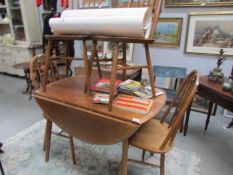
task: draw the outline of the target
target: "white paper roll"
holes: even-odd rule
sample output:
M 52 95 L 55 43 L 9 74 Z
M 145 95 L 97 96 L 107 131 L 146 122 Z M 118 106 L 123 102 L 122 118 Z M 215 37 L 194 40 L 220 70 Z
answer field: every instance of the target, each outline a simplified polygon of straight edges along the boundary
M 61 18 L 54 18 L 50 19 L 49 23 L 51 28 L 54 33 L 61 34 L 68 34 L 91 35 L 114 36 L 145 38 L 148 38 L 150 33 L 151 19 L 151 10 L 147 8 L 131 8 L 121 8 L 117 9 L 96 9 L 74 10 L 67 10 L 62 13 Z
M 61 18 L 71 18 L 88 17 L 94 17 L 111 16 L 151 16 L 151 9 L 146 7 L 141 7 L 143 8 L 116 8 L 98 9 L 87 9 L 69 10 L 62 11 Z

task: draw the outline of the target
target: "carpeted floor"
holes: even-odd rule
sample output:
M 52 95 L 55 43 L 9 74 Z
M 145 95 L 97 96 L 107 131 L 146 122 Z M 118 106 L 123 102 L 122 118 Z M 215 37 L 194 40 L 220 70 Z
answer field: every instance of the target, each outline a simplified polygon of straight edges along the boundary
M 45 121 L 41 121 L 4 142 L 4 146 L 5 154 L 0 155 L 6 175 L 117 175 L 118 173 L 119 165 L 121 157 L 121 144 L 117 144 L 109 146 L 102 146 L 90 145 L 77 140 L 75 140 L 75 148 L 77 164 L 73 165 L 70 153 L 68 140 L 54 135 L 52 137 L 50 160 L 47 164 L 44 161 L 44 153 L 42 149 Z M 200 160 L 199 156 L 194 153 L 187 152 L 177 148 L 175 148 L 166 155 L 166 175 L 198 175 L 199 169 L 198 167 Z M 159 169 L 147 167 L 145 166 L 132 163 L 128 163 L 128 175 L 155 175 L 159 174 Z M 129 158 L 134 158 L 139 159 L 141 156 L 141 150 L 131 147 L 129 148 Z M 148 154 L 146 159 L 150 162 L 158 162 L 158 156 L 150 156 Z M 59 130 L 55 126 L 52 130 Z

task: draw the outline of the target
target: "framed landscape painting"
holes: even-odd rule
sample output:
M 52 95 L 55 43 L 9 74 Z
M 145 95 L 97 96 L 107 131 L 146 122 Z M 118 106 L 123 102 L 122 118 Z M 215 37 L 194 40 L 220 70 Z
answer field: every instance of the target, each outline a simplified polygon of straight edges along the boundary
M 168 7 L 192 7 L 190 6 L 205 7 L 212 6 L 213 8 L 213 6 L 217 7 L 224 6 L 233 6 L 233 0 L 165 0 L 165 6 Z
M 180 40 L 182 28 L 182 24 L 183 20 L 182 18 L 159 18 L 156 29 L 154 37 L 155 39 L 154 43 L 152 44 L 153 46 L 168 47 L 179 47 L 180 45 Z
M 202 54 L 209 54 L 218 55 L 220 49 L 223 49 L 225 55 L 233 55 L 233 29 L 232 25 L 233 23 L 233 12 L 210 12 L 208 13 L 205 12 L 201 13 L 190 13 L 189 15 L 187 32 L 186 39 L 185 49 L 185 53 Z

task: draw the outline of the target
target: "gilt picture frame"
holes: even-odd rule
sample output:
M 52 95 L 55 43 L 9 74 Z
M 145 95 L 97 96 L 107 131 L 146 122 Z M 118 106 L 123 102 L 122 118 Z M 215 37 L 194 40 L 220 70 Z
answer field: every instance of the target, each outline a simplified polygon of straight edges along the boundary
M 172 8 L 179 7 L 216 7 L 225 6 L 225 7 L 229 6 L 233 6 L 233 0 L 165 0 L 165 7 L 174 7 Z
M 214 55 L 218 55 L 220 49 L 224 49 L 224 55 L 233 56 L 233 30 L 232 26 L 233 22 L 233 12 L 229 11 L 229 12 L 226 11 L 222 12 L 201 12 L 189 13 L 188 20 L 186 36 L 185 48 L 184 52 L 187 54 L 197 54 Z
M 165 47 L 178 47 L 180 46 L 180 42 L 182 29 L 183 18 L 159 18 L 155 32 L 154 37 L 155 40 L 152 46 Z

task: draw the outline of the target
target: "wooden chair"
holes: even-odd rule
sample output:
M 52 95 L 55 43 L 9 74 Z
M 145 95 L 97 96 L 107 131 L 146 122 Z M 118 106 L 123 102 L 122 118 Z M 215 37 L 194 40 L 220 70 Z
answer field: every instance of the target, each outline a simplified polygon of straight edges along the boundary
M 160 165 L 156 165 L 144 162 L 144 158 L 140 161 L 134 160 L 129 160 L 131 161 L 146 164 L 144 165 L 149 165 L 160 168 L 160 175 L 164 175 L 165 167 L 164 165 L 165 161 L 165 153 L 166 153 L 173 148 L 174 142 L 175 137 L 181 122 L 187 109 L 190 104 L 195 93 L 199 82 L 199 74 L 195 69 L 187 77 L 182 84 L 173 100 L 170 104 L 163 116 L 161 120 L 153 119 L 143 125 L 138 131 L 138 132 L 129 139 L 129 144 L 136 147 L 143 149 L 143 157 L 145 152 L 145 150 L 151 152 L 155 153 L 160 154 Z M 169 122 L 165 122 L 170 112 L 173 107 L 176 107 Z
M 32 58 L 30 65 L 30 78 L 32 83 L 32 87 L 33 89 L 37 89 L 41 87 L 43 83 L 44 77 L 44 64 L 45 56 L 43 55 L 36 55 L 36 56 Z M 59 71 L 57 64 L 53 61 L 50 61 L 49 66 L 49 74 L 48 83 L 54 82 L 55 81 L 61 78 L 61 74 L 60 76 Z M 70 146 L 71 150 L 72 158 L 74 164 L 76 163 L 75 156 L 73 140 L 73 139 L 69 134 L 68 136 L 63 133 L 63 131 L 58 132 L 60 133 L 53 133 L 53 134 L 66 138 L 68 138 L 70 142 Z M 51 131 L 52 129 L 52 122 L 50 122 L 46 113 L 43 113 L 43 114 L 47 121 L 45 133 L 44 143 L 44 147 L 43 149 L 44 151 L 46 146 L 47 147 L 49 148 L 45 150 L 50 150 L 50 144 L 49 144 L 45 141 L 47 140 L 46 136 L 48 136 L 46 132 L 49 127 Z M 49 152 L 50 151 L 46 152 L 46 158 L 45 156 L 46 163 L 49 159 Z M 51 135 L 50 134 L 49 137 L 51 137 Z

